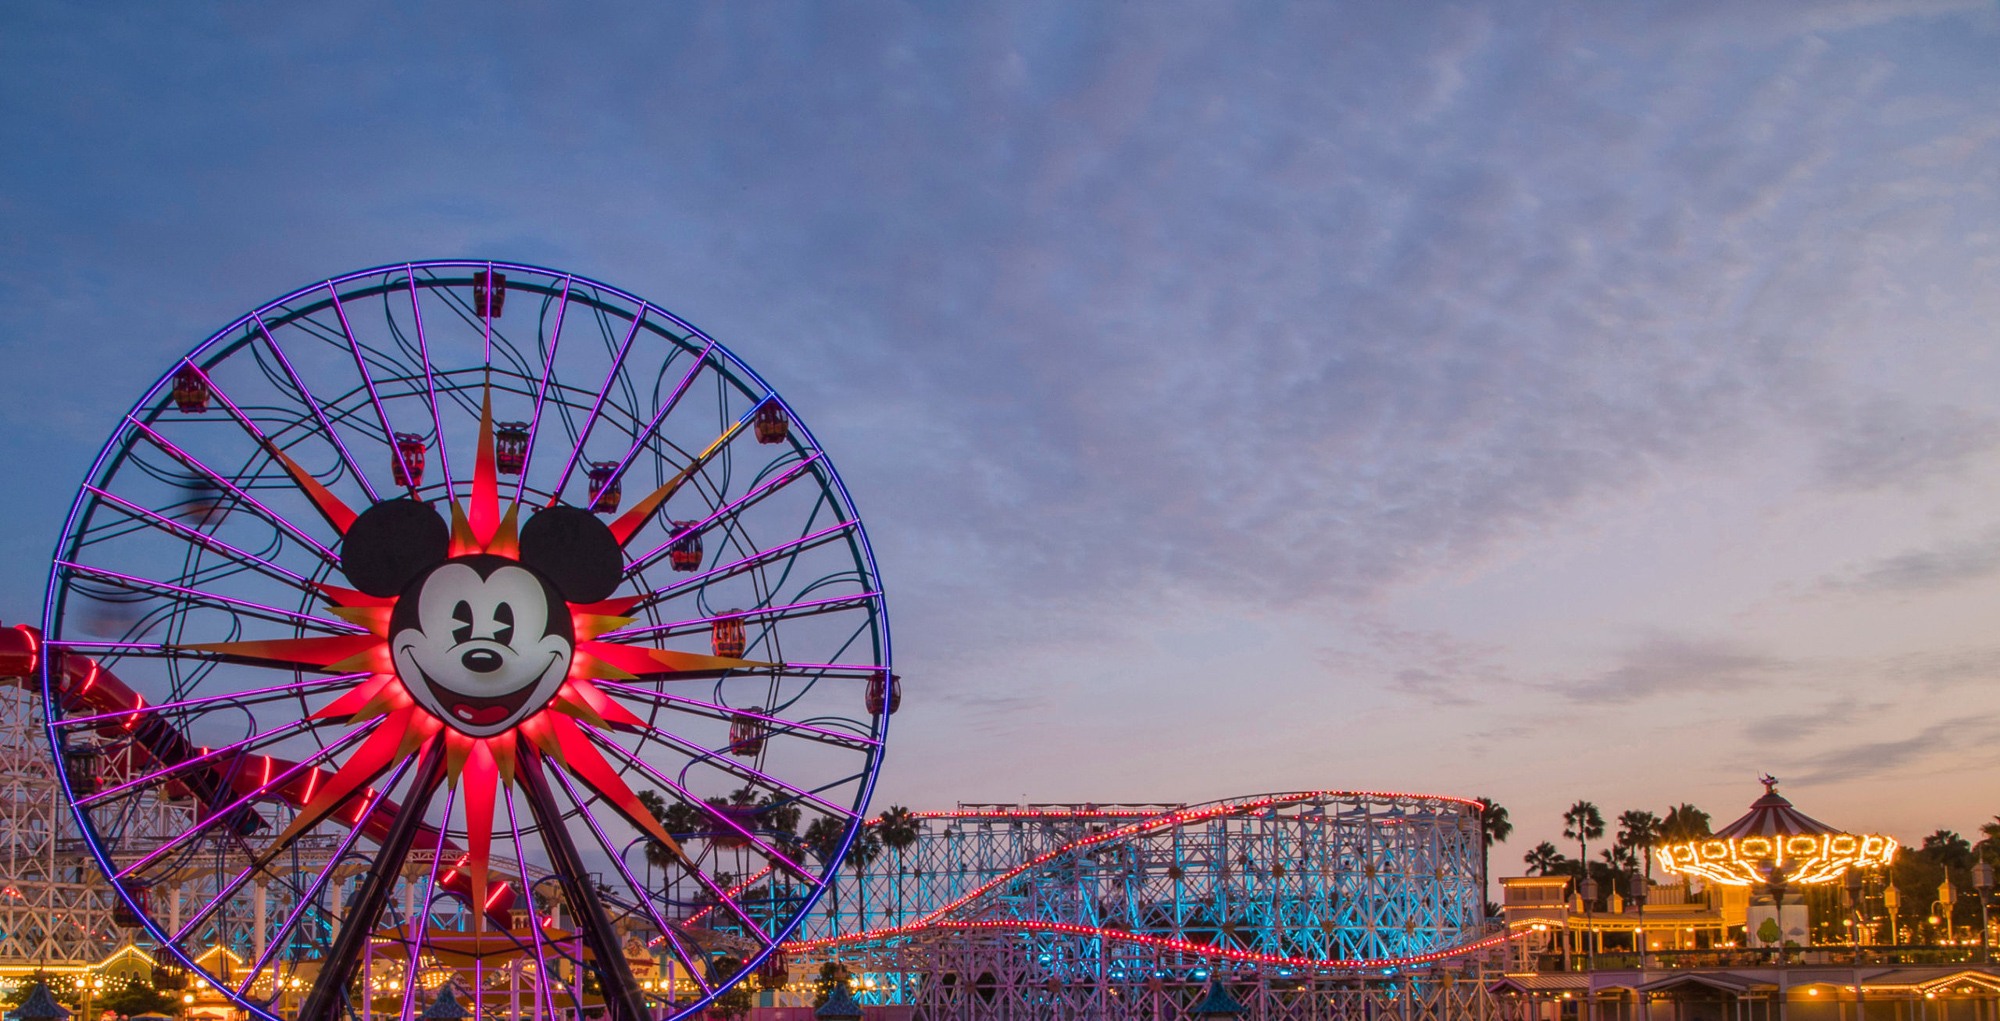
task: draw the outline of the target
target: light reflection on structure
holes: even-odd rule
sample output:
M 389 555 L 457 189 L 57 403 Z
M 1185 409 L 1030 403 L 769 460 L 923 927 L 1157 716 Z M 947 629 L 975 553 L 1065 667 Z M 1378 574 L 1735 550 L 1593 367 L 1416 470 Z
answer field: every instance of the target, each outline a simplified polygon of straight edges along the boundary
M 1726 886 L 1751 887 L 1814 885 L 1835 881 L 1852 868 L 1870 869 L 1888 866 L 1899 845 L 1894 838 L 1882 835 L 1845 833 L 1800 813 L 1776 791 L 1777 778 L 1765 776 L 1766 794 L 1753 803 L 1748 814 L 1711 836 L 1657 848 L 1655 858 L 1667 874 L 1695 877 Z

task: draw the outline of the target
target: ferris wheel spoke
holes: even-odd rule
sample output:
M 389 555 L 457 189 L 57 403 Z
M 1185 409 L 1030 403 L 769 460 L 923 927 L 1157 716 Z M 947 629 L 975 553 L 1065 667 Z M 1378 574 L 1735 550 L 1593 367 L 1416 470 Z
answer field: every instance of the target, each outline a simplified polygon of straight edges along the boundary
M 78 717 L 65 717 L 55 722 L 57 727 L 66 728 L 88 726 L 112 720 L 129 720 L 170 710 L 178 710 L 217 705 L 244 706 L 277 699 L 298 698 L 309 690 L 354 682 L 371 675 L 363 672 L 308 679 L 241 692 L 233 692 L 157 704 L 145 704 L 126 709 Z
M 547 781 L 540 758 L 533 754 L 522 754 L 517 767 L 528 805 L 565 897 L 578 916 L 585 943 L 595 957 L 595 967 L 611 1021 L 648 1021 L 650 1015 L 639 987 L 625 959 L 622 946 L 588 876 L 588 870 L 570 837 Z
M 422 955 L 429 928 L 429 920 L 440 892 L 437 885 L 437 870 L 443 859 L 447 841 L 448 826 L 440 825 L 427 879 L 420 897 L 421 905 L 414 918 L 405 918 L 406 949 L 408 956 L 404 984 L 404 996 L 401 1016 L 405 1018 L 415 1017 L 412 1007 Z M 446 785 L 442 818 L 449 819 L 457 787 Z M 483 911 L 483 905 L 475 905 L 474 911 Z
M 636 628 L 629 627 L 604 633 L 595 640 L 602 641 L 637 640 L 697 633 L 710 630 L 718 623 L 729 621 L 768 621 L 799 618 L 847 609 L 876 601 L 883 594 L 879 590 L 747 610 L 739 610 Z
M 543 926 L 534 899 L 534 883 L 529 873 L 525 852 L 525 843 L 515 808 L 511 784 L 502 785 L 502 793 L 507 813 L 508 823 L 515 847 L 515 856 L 521 884 L 521 901 L 528 917 L 528 926 L 533 943 L 538 972 L 535 990 L 537 1005 L 544 1017 L 554 1017 L 555 1010 L 544 976 L 549 973 L 546 966 L 548 956 L 542 930 Z
M 766 713 L 741 709 L 606 680 L 597 680 L 592 682 L 598 688 L 617 693 L 626 697 L 673 708 L 691 715 L 724 722 L 732 722 L 739 718 L 747 718 L 771 727 L 770 736 L 788 735 L 822 742 L 853 750 L 862 751 L 880 747 L 881 742 L 867 737 L 830 730 Z
M 598 390 L 562 469 L 551 489 L 552 496 L 547 506 L 555 506 L 568 483 L 599 418 L 601 410 L 622 373 L 626 357 L 643 324 L 646 315 L 651 308 L 643 300 L 633 315 L 632 324 L 614 357 L 609 371 Z
M 257 570 L 268 577 L 302 591 L 314 591 L 313 582 L 304 576 L 243 550 L 216 537 L 119 497 L 86 482 L 83 489 L 133 519 L 153 526 L 187 542 L 217 553 Z
M 419 291 L 413 265 L 406 265 L 405 270 L 409 286 L 409 293 L 420 358 L 423 364 L 427 400 L 432 415 L 442 476 L 448 481 L 454 478 L 451 470 L 443 420 L 423 320 Z
M 633 442 L 621 457 L 603 485 L 607 487 L 617 485 L 632 461 L 642 450 L 668 415 L 673 411 L 701 371 L 707 366 L 707 361 L 715 346 L 715 342 L 710 340 L 645 426 L 634 432 Z M 691 476 L 693 468 L 681 472 L 681 479 Z M 697 461 L 705 461 L 708 456 L 705 452 Z
M 388 797 L 371 798 L 366 806 L 340 841 L 324 868 L 317 872 L 302 891 L 295 888 L 295 904 L 281 924 L 269 937 L 264 952 L 254 963 L 244 985 L 238 989 L 238 996 L 245 994 L 251 981 L 263 970 L 303 919 L 307 910 L 320 895 L 334 875 L 340 864 L 348 855 L 379 807 L 388 803 Z M 393 790 L 413 766 L 415 760 L 405 759 L 383 785 L 383 791 Z M 193 930 L 191 923 L 174 937 L 177 945 Z M 217 896 L 206 910 L 211 910 L 226 899 Z
M 344 1015 L 343 1004 L 348 986 L 392 892 L 401 868 L 382 864 L 404 862 L 419 832 L 423 815 L 445 774 L 445 759 L 442 748 L 432 744 L 419 762 L 409 795 L 380 844 L 375 860 L 377 867 L 368 873 L 323 962 L 321 971 L 298 1014 L 299 1021 L 339 1021 Z
M 66 570 L 104 580 L 129 591 L 171 596 L 184 600 L 237 610 L 278 622 L 294 624 L 332 635 L 345 636 L 365 634 L 366 630 L 345 622 L 279 608 L 161 581 L 144 578 L 65 560 L 55 560 L 55 565 Z
M 273 524 L 314 550 L 331 565 L 339 565 L 339 557 L 328 547 L 314 539 L 300 527 L 265 504 L 251 496 L 232 479 L 224 476 L 135 417 L 127 416 L 126 422 L 140 431 L 162 451 L 198 473 L 245 504 L 255 509 Z
M 372 732 L 373 726 L 363 726 L 290 767 L 277 776 L 263 782 L 227 806 L 215 810 L 114 875 L 113 879 L 122 880 L 142 870 L 169 852 L 212 828 L 219 822 L 234 818 L 238 811 L 283 785 L 305 770 L 355 742 L 362 735 Z
M 264 745 L 309 730 L 328 725 L 328 721 L 297 720 L 266 730 L 225 746 L 209 750 L 168 765 L 156 771 L 76 799 L 78 807 L 89 808 L 108 801 L 128 791 L 155 786 L 171 777 L 203 764 L 226 762 Z M 114 718 L 136 716 L 136 711 L 110 714 Z
M 686 593 L 700 590 L 710 584 L 765 566 L 778 557 L 798 554 L 843 537 L 858 525 L 857 520 L 848 520 L 768 548 L 750 553 L 730 563 L 717 566 L 666 586 L 647 592 L 642 600 L 633 607 L 631 612 L 657 605 Z
M 395 462 L 402 470 L 401 476 L 405 490 L 410 498 L 419 499 L 416 473 L 412 472 L 406 452 L 396 440 L 396 433 L 381 398 L 375 381 L 367 366 L 366 358 L 349 322 L 342 299 L 330 280 L 326 286 L 338 319 L 342 334 L 350 348 L 356 369 L 361 378 L 370 401 L 376 412 L 383 432 L 384 440 L 395 458 Z
M 701 804 L 701 800 L 684 786 L 657 770 L 641 757 L 603 736 L 593 727 L 585 730 L 593 741 L 637 768 L 656 783 L 673 790 L 691 803 Z M 813 794 L 732 762 L 713 761 L 709 763 L 742 779 L 755 779 L 774 789 L 782 789 L 826 807 L 832 813 L 852 820 L 856 813 L 834 806 Z M 717 814 L 716 818 L 737 835 L 758 847 L 759 852 L 775 863 L 813 882 L 819 882 L 811 872 L 726 815 Z M 648 733 L 664 742 L 691 751 L 698 758 L 721 759 L 721 754 L 663 731 L 654 730 Z
M 197 374 L 207 385 L 211 394 L 222 402 L 237 422 L 265 454 L 281 468 L 321 514 L 337 534 L 343 535 L 352 524 L 357 515 L 270 439 L 221 387 L 189 359 L 183 359 L 184 370 Z
M 544 409 L 548 390 L 553 374 L 555 360 L 574 278 L 565 277 L 547 352 L 538 384 L 533 413 L 531 417 L 520 469 L 517 479 L 514 501 L 520 503 L 524 494 L 541 419 Z
M 675 957 L 694 975 L 700 972 L 679 939 L 673 928 L 660 913 L 653 900 L 651 892 L 634 878 L 617 848 L 613 846 L 584 800 L 563 771 L 558 770 L 553 773 L 572 803 L 576 805 L 598 844 L 610 859 L 629 889 L 667 942 Z M 703 975 L 696 979 L 706 993 L 712 990 Z
M 380 498 L 365 474 L 360 468 L 333 423 L 328 417 L 322 404 L 299 375 L 288 357 L 272 335 L 261 313 L 252 313 L 260 334 L 282 368 L 301 399 L 312 412 L 326 436 L 334 445 L 347 469 L 367 494 L 371 503 L 378 502 Z
M 653 563 L 662 554 L 667 552 L 677 543 L 691 536 L 700 535 L 717 521 L 736 518 L 745 510 L 805 475 L 807 469 L 820 460 L 823 455 L 815 451 L 781 473 L 765 481 L 734 501 L 719 508 L 690 526 L 673 532 L 665 542 L 640 557 L 634 558 L 626 573 L 627 577 L 635 575 Z M 732 433 L 740 429 L 746 418 L 732 428 Z

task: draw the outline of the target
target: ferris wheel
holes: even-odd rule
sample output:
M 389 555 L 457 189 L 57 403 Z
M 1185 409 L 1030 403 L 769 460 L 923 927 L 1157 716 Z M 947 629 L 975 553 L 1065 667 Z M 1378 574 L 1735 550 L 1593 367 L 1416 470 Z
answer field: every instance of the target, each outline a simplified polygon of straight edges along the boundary
M 440 260 L 364 270 L 301 289 L 241 317 L 172 366 L 116 426 L 78 494 L 54 556 L 41 631 L 41 679 L 57 766 L 91 856 L 113 884 L 122 921 L 165 950 L 193 981 L 259 1017 L 409 1016 L 447 995 L 489 1017 L 591 1012 L 629 1021 L 693 1014 L 741 979 L 782 980 L 779 947 L 827 885 L 862 821 L 898 699 L 883 593 L 862 524 L 829 458 L 777 393 L 731 352 L 661 307 L 575 274 L 515 264 Z

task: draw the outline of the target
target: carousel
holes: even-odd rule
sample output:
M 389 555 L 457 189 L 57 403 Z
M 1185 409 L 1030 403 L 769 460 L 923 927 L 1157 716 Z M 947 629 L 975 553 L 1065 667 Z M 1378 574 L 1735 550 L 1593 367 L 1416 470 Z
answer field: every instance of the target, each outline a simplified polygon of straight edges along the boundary
M 1808 909 L 1802 896 L 1805 888 L 1836 882 L 1851 873 L 1888 867 L 1899 845 L 1892 836 L 1844 832 L 1801 813 L 1777 791 L 1778 779 L 1767 774 L 1760 778 L 1766 790 L 1745 815 L 1709 836 L 1655 848 L 1656 861 L 1667 874 L 1699 879 L 1745 897 L 1743 925 L 1748 946 L 1810 943 Z M 1787 902 L 1787 894 L 1801 894 L 1797 900 Z

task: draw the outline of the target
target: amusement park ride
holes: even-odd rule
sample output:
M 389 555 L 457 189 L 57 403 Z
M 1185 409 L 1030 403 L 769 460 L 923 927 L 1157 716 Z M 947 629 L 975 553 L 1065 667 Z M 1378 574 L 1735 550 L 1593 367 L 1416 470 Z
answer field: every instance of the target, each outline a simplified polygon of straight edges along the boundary
M 625 1021 L 689 1015 L 768 963 L 830 886 L 864 816 L 898 694 L 883 595 L 864 529 L 829 458 L 780 397 L 731 352 L 661 307 L 578 275 L 512 264 L 429 261 L 356 272 L 285 295 L 224 327 L 169 369 L 117 424 L 81 486 L 58 543 L 41 626 L 0 631 L 0 673 L 26 677 L 41 696 L 60 804 L 9 804 L 17 852 L 53 892 L 27 912 L 3 904 L 11 951 L 37 953 L 123 928 L 252 1017 L 412 1016 L 445 984 L 478 1017 L 598 1013 Z M 7 733 L 3 767 L 20 774 L 27 734 Z M 59 811 L 72 812 L 81 841 L 65 844 Z

